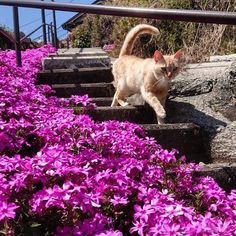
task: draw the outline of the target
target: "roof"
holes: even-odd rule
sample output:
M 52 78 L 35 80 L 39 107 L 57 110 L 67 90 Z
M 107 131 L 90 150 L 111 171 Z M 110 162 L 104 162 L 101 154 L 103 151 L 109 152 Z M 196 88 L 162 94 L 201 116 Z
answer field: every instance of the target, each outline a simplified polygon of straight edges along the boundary
M 62 24 L 62 28 L 65 30 L 71 31 L 74 28 L 79 25 L 83 23 L 83 20 L 86 14 L 87 13 L 78 13 L 64 23 Z M 104 2 L 104 0 L 95 0 L 95 1 L 90 4 L 100 4 Z

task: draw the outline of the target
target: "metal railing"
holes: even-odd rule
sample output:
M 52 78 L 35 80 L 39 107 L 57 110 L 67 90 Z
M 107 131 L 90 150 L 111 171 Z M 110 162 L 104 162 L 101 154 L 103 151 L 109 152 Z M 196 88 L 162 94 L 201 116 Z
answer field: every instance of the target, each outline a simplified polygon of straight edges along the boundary
M 190 22 L 209 23 L 221 24 L 236 25 L 236 13 L 234 12 L 205 11 L 195 10 L 164 9 L 154 8 L 156 9 L 144 8 L 118 7 L 110 6 L 93 5 L 89 5 L 69 3 L 62 3 L 50 2 L 36 1 L 14 0 L 0 0 L 0 5 L 4 5 L 16 7 L 36 8 L 63 11 L 75 12 L 96 14 L 117 16 L 134 17 L 143 18 L 147 18 L 163 20 L 184 21 Z
M 55 37 L 57 37 L 55 31 L 55 25 L 51 22 L 50 24 L 44 23 L 46 24 L 43 24 L 36 28 L 28 34 L 21 38 L 20 37 L 20 42 L 22 42 L 36 32 L 42 28 L 44 28 L 44 26 L 48 26 L 50 34 L 51 34 L 53 45 L 57 45 L 56 44 L 55 42 L 57 38 Z M 47 42 L 47 40 L 45 40 L 44 41 L 45 45 Z M 47 35 L 47 33 L 44 34 Z M 48 41 L 52 41 L 50 40 L 48 40 Z

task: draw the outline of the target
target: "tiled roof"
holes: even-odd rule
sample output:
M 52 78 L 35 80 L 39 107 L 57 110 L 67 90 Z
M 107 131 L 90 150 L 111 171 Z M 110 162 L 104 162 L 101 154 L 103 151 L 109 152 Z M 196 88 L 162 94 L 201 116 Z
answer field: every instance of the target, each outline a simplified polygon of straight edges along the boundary
M 62 24 L 62 28 L 66 30 L 70 31 L 78 25 L 82 24 L 83 23 L 83 19 L 86 14 L 87 13 L 78 13 L 64 23 Z M 103 0 L 97 0 L 91 3 L 92 4 L 100 4 L 105 1 Z

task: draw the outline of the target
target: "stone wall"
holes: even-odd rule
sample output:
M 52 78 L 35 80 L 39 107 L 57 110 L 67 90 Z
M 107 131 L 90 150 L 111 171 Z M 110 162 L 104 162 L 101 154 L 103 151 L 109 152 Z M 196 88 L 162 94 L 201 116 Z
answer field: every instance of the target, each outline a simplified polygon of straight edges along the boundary
M 205 140 L 205 148 L 213 162 L 227 162 L 231 163 L 236 161 L 236 62 L 230 61 L 220 61 L 188 66 L 173 82 L 170 92 L 170 96 L 167 105 L 167 122 L 194 122 L 203 128 Z
M 236 57 L 231 55 L 228 57 L 213 57 L 210 62 L 198 64 L 193 64 L 186 66 L 178 76 L 172 82 L 171 87 L 166 105 L 167 114 L 166 123 L 183 123 L 192 122 L 202 127 L 204 142 L 203 148 L 207 154 L 209 161 L 215 163 L 221 163 L 226 162 L 231 163 L 236 162 Z M 137 94 L 129 99 L 129 103 L 136 105 L 143 104 L 142 100 Z

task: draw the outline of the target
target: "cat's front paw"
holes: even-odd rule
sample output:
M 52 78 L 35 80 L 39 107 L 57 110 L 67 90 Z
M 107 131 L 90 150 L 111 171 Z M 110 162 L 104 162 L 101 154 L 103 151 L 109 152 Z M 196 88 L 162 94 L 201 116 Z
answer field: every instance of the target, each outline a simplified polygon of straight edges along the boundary
M 163 109 L 159 109 L 157 112 L 157 116 L 161 118 L 162 119 L 164 119 L 166 116 L 166 111 Z
M 122 107 L 128 106 L 130 104 L 128 102 L 124 102 L 120 104 Z
M 159 125 L 164 124 L 165 124 L 165 123 L 164 119 L 163 119 L 159 117 L 157 117 L 157 121 Z

